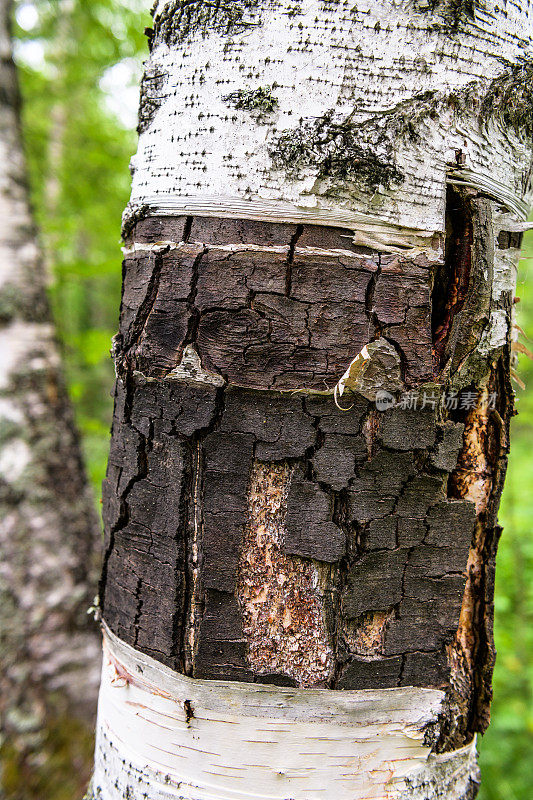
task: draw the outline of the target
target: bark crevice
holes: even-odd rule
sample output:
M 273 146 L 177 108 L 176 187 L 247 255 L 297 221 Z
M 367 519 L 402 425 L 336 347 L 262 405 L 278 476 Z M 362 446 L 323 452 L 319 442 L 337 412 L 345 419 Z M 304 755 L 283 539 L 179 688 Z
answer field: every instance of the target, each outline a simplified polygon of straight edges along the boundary
M 435 365 L 437 372 L 441 370 L 448 356 L 446 349 L 454 319 L 461 311 L 465 303 L 469 287 L 472 262 L 472 252 L 474 232 L 469 194 L 448 186 L 446 204 L 446 225 L 445 258 L 440 268 L 435 272 L 432 294 L 432 324 Z

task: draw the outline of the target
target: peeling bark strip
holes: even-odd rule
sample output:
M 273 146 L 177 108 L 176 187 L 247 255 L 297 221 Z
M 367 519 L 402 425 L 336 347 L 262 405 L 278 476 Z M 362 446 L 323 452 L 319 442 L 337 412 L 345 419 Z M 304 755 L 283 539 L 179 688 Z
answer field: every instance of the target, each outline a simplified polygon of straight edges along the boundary
M 202 800 L 234 800 L 245 796 L 254 800 L 334 798 L 341 800 L 365 800 L 373 798 L 428 800 L 439 797 L 443 786 L 454 791 L 453 797 L 465 798 L 478 779 L 474 743 L 446 756 L 431 756 L 431 744 L 437 732 L 436 722 L 444 701 L 443 691 L 414 689 L 338 693 L 203 682 L 183 677 L 140 654 L 107 632 L 105 639 L 103 680 L 100 700 L 95 772 L 89 797 L 113 800 L 175 799 Z
M 494 3 L 381 4 L 275 0 L 258 3 L 165 2 L 157 2 L 131 201 L 124 218 L 124 280 L 120 330 L 114 346 L 118 379 L 111 456 L 104 491 L 106 554 L 101 589 L 105 621 L 145 665 L 150 657 L 163 664 L 153 683 L 164 686 L 163 674 L 191 688 L 207 678 L 214 696 L 235 691 L 250 698 L 277 697 L 277 732 L 293 725 L 294 703 L 320 709 L 323 698 L 338 711 L 356 691 L 393 707 L 403 697 L 438 697 L 438 722 L 426 744 L 437 755 L 410 772 L 400 786 L 393 781 L 396 763 L 380 752 L 375 770 L 347 773 L 343 747 L 361 732 L 352 718 L 336 751 L 336 769 L 323 775 L 316 737 L 307 739 L 306 758 L 239 786 L 238 770 L 268 768 L 271 745 L 281 766 L 292 749 L 266 725 L 260 729 L 264 750 L 246 760 L 249 743 L 209 772 L 212 792 L 200 774 L 209 745 L 186 775 L 174 761 L 165 789 L 142 755 L 122 746 L 107 710 L 140 679 L 112 691 L 105 676 L 98 761 L 104 799 L 145 789 L 148 797 L 235 798 L 246 794 L 303 800 L 325 796 L 469 799 L 477 792 L 472 737 L 488 725 L 493 648 L 491 628 L 497 509 L 505 472 L 512 393 L 508 379 L 518 241 L 531 202 L 531 96 L 524 79 L 530 74 L 532 27 L 526 0 L 501 11 Z M 186 696 L 179 711 L 180 736 L 199 731 L 207 718 L 197 697 Z M 174 754 L 164 733 L 154 763 Z M 478 407 L 478 392 L 496 393 L 491 408 Z M 121 765 L 133 764 L 131 786 Z

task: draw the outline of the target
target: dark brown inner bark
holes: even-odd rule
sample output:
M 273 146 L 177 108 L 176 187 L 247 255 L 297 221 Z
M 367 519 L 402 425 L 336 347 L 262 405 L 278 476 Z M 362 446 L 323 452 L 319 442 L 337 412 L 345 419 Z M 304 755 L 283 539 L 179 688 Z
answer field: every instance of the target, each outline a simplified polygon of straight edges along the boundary
M 467 562 L 480 525 L 488 532 L 480 559 L 487 576 L 473 588 L 483 600 L 473 626 L 490 631 L 495 520 L 501 480 L 495 480 L 489 491 L 491 510 L 480 520 L 473 505 L 450 478 L 463 458 L 465 419 L 453 419 L 437 401 L 446 387 L 440 377 L 416 409 L 397 407 L 383 413 L 359 396 L 348 413 L 337 410 L 331 396 L 315 393 L 332 388 L 359 350 L 372 339 L 385 335 L 401 353 L 406 390 L 435 380 L 435 356 L 440 368 L 451 323 L 460 327 L 462 310 L 471 300 L 474 221 L 464 206 L 450 208 L 452 222 L 445 269 L 424 254 L 413 257 L 372 252 L 351 246 L 349 230 L 202 218 L 148 218 L 138 222 L 131 238 L 134 242 L 175 241 L 183 245 L 158 252 L 139 251 L 126 257 L 120 332 L 116 348 L 118 376 L 111 456 L 103 493 L 107 548 L 100 591 L 106 622 L 122 639 L 173 668 L 197 677 L 299 685 L 296 670 L 258 671 L 250 661 L 249 610 L 242 605 L 243 531 L 258 522 L 251 519 L 250 480 L 257 465 L 273 474 L 284 464 L 292 475 L 280 515 L 283 537 L 276 545 L 284 564 L 304 581 L 307 563 L 315 566 L 321 581 L 324 628 L 331 668 L 317 683 L 332 688 L 373 688 L 411 685 L 448 687 L 465 591 Z M 477 641 L 466 706 L 475 707 L 474 694 L 483 695 L 493 659 L 491 634 Z M 224 380 L 222 387 L 172 377 L 187 344 L 195 347 L 204 369 Z M 272 610 L 287 622 L 287 636 L 296 634 L 301 604 L 294 591 L 285 607 Z M 480 711 L 468 712 L 460 734 L 480 726 Z M 443 297 L 432 309 L 436 284 Z M 508 405 L 499 412 L 508 419 Z
M 472 262 L 473 229 L 472 208 L 467 196 L 450 185 L 447 190 L 446 217 L 446 237 L 445 260 L 436 272 L 433 290 L 432 315 L 432 323 L 435 363 L 437 370 L 443 366 L 446 347 L 454 318 L 463 308 L 468 292 Z

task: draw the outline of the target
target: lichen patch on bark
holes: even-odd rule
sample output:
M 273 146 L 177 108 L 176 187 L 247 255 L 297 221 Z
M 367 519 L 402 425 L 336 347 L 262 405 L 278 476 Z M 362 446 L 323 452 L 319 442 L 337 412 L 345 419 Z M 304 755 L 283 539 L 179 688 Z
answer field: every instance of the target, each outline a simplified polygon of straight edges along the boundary
M 273 112 L 279 104 L 277 99 L 273 93 L 276 87 L 275 83 L 272 87 L 268 86 L 258 87 L 254 89 L 239 89 L 223 97 L 223 100 L 238 110 L 243 110 L 255 113 L 259 115 Z
M 302 122 L 298 128 L 282 131 L 269 149 L 274 167 L 285 170 L 288 176 L 298 177 L 301 170 L 310 167 L 315 170 L 319 179 L 330 179 L 334 181 L 356 181 L 368 190 L 375 191 L 380 186 L 388 188 L 403 182 L 403 175 L 393 160 L 390 145 L 376 149 L 364 143 L 363 129 L 348 120 L 336 119 L 332 110 L 318 118 Z
M 259 18 L 256 13 L 260 4 L 259 0 L 218 0 L 214 3 L 209 0 L 174 0 L 165 4 L 162 11 L 158 13 L 157 6 L 154 13 L 155 31 L 155 42 L 163 41 L 170 45 L 188 40 L 197 34 L 205 35 L 209 32 L 217 32 L 224 35 L 244 30 L 251 25 L 258 24 Z
M 323 576 L 319 567 L 311 561 L 285 555 L 282 551 L 288 492 L 293 470 L 288 463 L 266 463 L 256 462 L 253 468 L 248 498 L 248 515 L 239 567 L 238 591 L 243 617 L 243 629 L 248 645 L 248 661 L 254 672 L 266 674 L 281 673 L 295 679 L 300 687 L 322 685 L 331 674 L 333 654 L 326 631 L 323 604 Z

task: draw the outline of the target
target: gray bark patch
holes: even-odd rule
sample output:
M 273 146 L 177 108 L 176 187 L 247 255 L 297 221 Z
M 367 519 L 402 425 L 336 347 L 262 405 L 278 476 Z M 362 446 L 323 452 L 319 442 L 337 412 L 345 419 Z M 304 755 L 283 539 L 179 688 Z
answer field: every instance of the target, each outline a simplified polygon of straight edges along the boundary
M 333 110 L 315 120 L 302 121 L 298 128 L 283 131 L 269 149 L 274 167 L 285 171 L 289 176 L 297 178 L 304 169 L 316 169 L 318 178 L 328 178 L 340 181 L 357 181 L 368 189 L 375 190 L 380 186 L 388 188 L 403 182 L 403 175 L 394 163 L 390 147 L 382 154 L 376 149 L 361 143 L 360 127 L 346 121 L 335 120 Z
M 145 67 L 145 70 L 141 81 L 140 98 L 137 132 L 141 134 L 150 126 L 157 112 L 166 99 L 162 92 L 168 76 L 163 72 L 159 70 L 148 62 Z
M 225 35 L 242 31 L 248 27 L 260 24 L 260 16 L 259 11 L 261 4 L 260 0 L 175 0 L 166 5 L 162 12 L 155 19 L 155 41 L 165 41 L 170 47 L 188 39 L 198 33 L 204 35 L 210 32 L 215 32 Z

